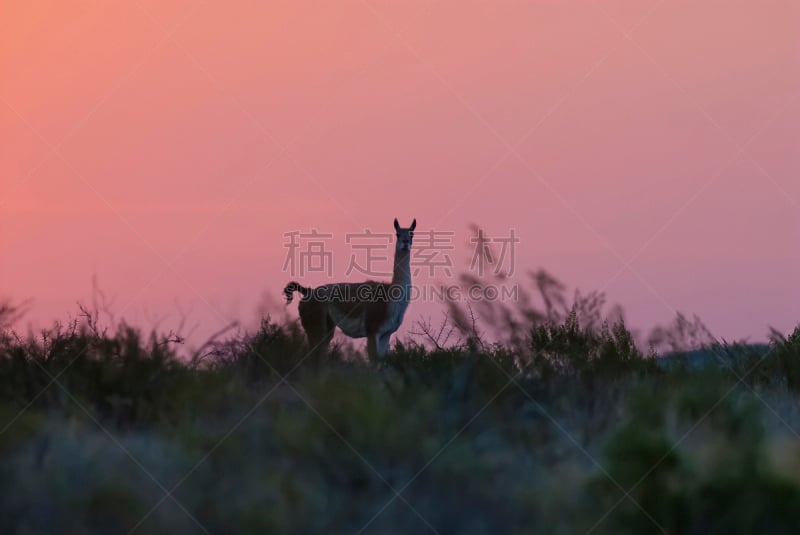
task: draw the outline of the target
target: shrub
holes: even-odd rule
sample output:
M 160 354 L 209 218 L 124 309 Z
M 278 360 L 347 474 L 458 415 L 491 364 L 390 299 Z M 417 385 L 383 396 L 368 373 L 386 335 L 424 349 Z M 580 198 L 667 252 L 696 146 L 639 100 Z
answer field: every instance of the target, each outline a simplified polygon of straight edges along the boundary
M 215 343 L 207 354 L 199 356 L 195 360 L 200 360 L 209 355 L 212 367 L 219 369 L 234 369 L 251 382 L 278 375 L 282 377 L 304 365 L 316 364 L 307 346 L 304 334 L 296 323 L 281 325 L 274 322 L 268 317 L 262 320 L 259 330 L 254 334 L 231 339 L 221 343 Z M 328 354 L 328 359 L 335 360 L 335 355 Z
M 788 532 L 798 524 L 800 446 L 776 451 L 775 426 L 769 427 L 750 386 L 739 384 L 737 365 L 748 366 L 760 350 L 737 344 L 714 347 L 730 367 L 655 371 L 653 359 L 641 354 L 624 324 L 583 324 L 580 313 L 572 313 L 564 322 L 534 327 L 526 348 L 490 345 L 475 337 L 457 347 L 430 349 L 399 343 L 382 364 L 351 361 L 336 347 L 324 361 L 305 359 L 308 347 L 298 325 L 264 321 L 257 333 L 207 343 L 187 359 L 177 355 L 177 337 L 148 335 L 122 324 L 110 333 L 74 322 L 25 339 L 5 331 L 0 341 L 0 532 L 14 534 L 63 530 L 87 533 L 131 530 L 145 512 L 159 504 L 137 532 L 168 533 L 198 530 L 189 513 L 211 532 L 339 533 L 359 532 L 389 533 L 427 530 L 426 521 L 441 533 L 528 532 L 653 532 L 656 524 L 673 533 Z M 774 340 L 771 352 L 750 377 L 775 400 L 781 418 L 796 422 L 796 398 L 784 385 L 792 384 L 799 334 Z M 177 489 L 165 500 L 165 489 Z
M 795 391 L 800 390 L 800 325 L 794 329 L 794 330 L 787 338 L 777 332 L 773 332 L 769 353 L 766 357 L 767 360 L 775 362 L 785 381 L 787 387 Z
M 621 321 L 611 326 L 604 322 L 599 330 L 581 327 L 576 313 L 572 310 L 563 324 L 547 324 L 537 325 L 532 328 L 530 340 L 530 347 L 532 354 L 532 367 L 541 377 L 546 379 L 558 374 L 575 375 L 595 374 L 606 375 L 617 375 L 628 372 L 654 372 L 656 368 L 654 359 L 645 357 L 636 347 L 632 335 Z
M 672 533 L 750 533 L 754 532 L 789 533 L 800 523 L 800 488 L 777 474 L 766 456 L 761 416 L 756 400 L 719 374 L 683 381 L 672 394 L 665 398 L 649 390 L 642 391 L 631 399 L 628 420 L 613 436 L 606 447 L 604 465 L 608 471 L 592 480 L 588 490 L 595 498 L 600 518 L 613 533 L 635 533 L 662 530 Z M 693 440 L 695 434 L 702 443 L 691 449 L 685 444 Z

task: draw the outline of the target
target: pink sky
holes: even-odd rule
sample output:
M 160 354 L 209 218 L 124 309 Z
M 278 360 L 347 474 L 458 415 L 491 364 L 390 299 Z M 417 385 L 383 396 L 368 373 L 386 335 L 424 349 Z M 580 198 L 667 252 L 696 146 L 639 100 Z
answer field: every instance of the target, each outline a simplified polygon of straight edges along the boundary
M 700 316 L 718 337 L 763 339 L 769 325 L 787 331 L 800 320 L 800 7 L 794 0 L 628 1 L 251 2 L 197 3 L 191 1 L 63 2 L 3 3 L 0 34 L 0 296 L 34 300 L 26 320 L 42 326 L 76 311 L 76 301 L 90 297 L 92 273 L 114 301 L 114 311 L 143 326 L 175 327 L 181 309 L 207 334 L 233 318 L 254 324 L 256 306 L 265 291 L 276 296 L 290 276 L 282 271 L 286 231 L 332 231 L 335 278 L 344 280 L 348 257 L 343 234 L 367 229 L 389 233 L 394 216 L 406 225 L 416 216 L 419 229 L 452 230 L 463 244 L 469 222 L 479 222 L 495 235 L 517 230 L 517 271 L 545 267 L 573 288 L 606 290 L 610 300 L 622 304 L 632 325 L 643 328 L 668 322 L 677 310 Z M 407 321 L 436 310 L 434 305 L 414 304 Z M 469 252 L 460 249 L 453 259 L 462 266 Z

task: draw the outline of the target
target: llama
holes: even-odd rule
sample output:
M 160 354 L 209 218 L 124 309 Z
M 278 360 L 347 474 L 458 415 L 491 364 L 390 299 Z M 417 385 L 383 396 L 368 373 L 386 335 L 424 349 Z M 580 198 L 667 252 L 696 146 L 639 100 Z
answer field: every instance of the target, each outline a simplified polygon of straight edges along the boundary
M 302 298 L 298 307 L 301 322 L 312 351 L 322 355 L 327 348 L 337 326 L 346 335 L 353 338 L 367 338 L 367 350 L 369 358 L 373 361 L 384 357 L 388 349 L 391 334 L 398 330 L 408 307 L 411 289 L 410 251 L 416 222 L 415 218 L 409 228 L 401 228 L 396 218 L 393 224 L 397 234 L 392 281 L 388 283 L 369 281 L 361 283 L 334 283 L 312 288 L 305 287 L 294 281 L 288 283 L 283 291 L 287 302 L 291 303 L 295 291 L 301 292 Z

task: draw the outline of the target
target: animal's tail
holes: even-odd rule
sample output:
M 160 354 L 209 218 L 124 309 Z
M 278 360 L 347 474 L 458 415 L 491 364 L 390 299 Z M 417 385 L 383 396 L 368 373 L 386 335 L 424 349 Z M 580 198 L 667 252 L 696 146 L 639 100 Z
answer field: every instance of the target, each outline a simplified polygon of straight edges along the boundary
M 301 293 L 303 297 L 307 297 L 311 293 L 311 289 L 303 286 L 296 282 L 293 281 L 288 283 L 284 289 L 284 294 L 288 305 L 293 299 L 293 294 L 297 291 Z

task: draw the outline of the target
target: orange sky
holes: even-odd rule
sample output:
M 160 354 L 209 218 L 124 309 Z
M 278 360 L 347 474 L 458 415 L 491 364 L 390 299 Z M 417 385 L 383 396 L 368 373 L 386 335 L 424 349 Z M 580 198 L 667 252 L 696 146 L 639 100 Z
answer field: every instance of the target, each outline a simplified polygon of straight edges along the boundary
M 404 225 L 416 216 L 420 229 L 453 230 L 462 244 L 470 222 L 479 222 L 496 235 L 514 228 L 519 236 L 517 272 L 544 266 L 574 288 L 606 290 L 611 300 L 623 304 L 633 325 L 644 328 L 671 320 L 676 310 L 700 315 L 717 336 L 763 339 L 769 324 L 785 331 L 800 321 L 800 9 L 795 1 L 555 1 L 334 1 L 328 2 L 54 1 L 0 2 L 0 295 L 34 299 L 27 319 L 41 325 L 75 312 L 75 302 L 90 296 L 92 273 L 114 301 L 115 311 L 141 324 L 173 328 L 181 309 L 207 334 L 234 317 L 251 323 L 262 292 L 278 293 L 289 276 L 283 272 L 285 232 L 312 229 L 334 233 L 335 278 L 343 280 L 347 263 L 344 234 L 365 228 L 388 233 L 395 215 Z M 412 305 L 408 319 L 436 309 L 431 305 Z M 453 259 L 462 264 L 469 253 L 461 250 Z

